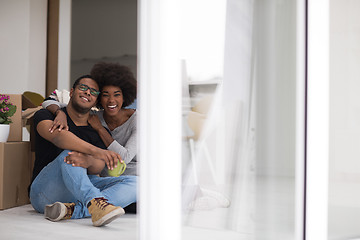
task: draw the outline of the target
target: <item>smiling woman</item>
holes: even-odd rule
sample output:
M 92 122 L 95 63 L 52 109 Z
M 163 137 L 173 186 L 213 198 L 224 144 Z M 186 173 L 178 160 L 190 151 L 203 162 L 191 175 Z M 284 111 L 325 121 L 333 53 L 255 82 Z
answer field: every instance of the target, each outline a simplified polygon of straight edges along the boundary
M 100 101 L 100 105 L 105 109 L 109 117 L 112 116 L 116 115 L 123 105 L 123 96 L 121 88 L 120 88 L 116 86 L 106 86 L 104 87 L 103 87 Z M 122 123 L 118 124 L 121 125 Z M 113 127 L 111 130 L 114 129 Z
M 132 109 L 126 109 L 127 106 L 131 104 L 135 100 L 137 91 L 137 82 L 130 68 L 114 63 L 109 63 L 101 62 L 94 65 L 90 73 L 99 84 L 101 92 L 99 104 L 101 110 L 96 113 L 97 119 L 94 115 L 89 121 L 92 126 L 97 130 L 108 149 L 118 152 L 120 154 L 127 165 L 127 168 L 123 174 L 137 175 L 137 171 L 136 148 L 137 144 L 136 139 L 137 130 L 136 110 Z M 109 130 L 111 135 L 105 130 L 105 128 Z

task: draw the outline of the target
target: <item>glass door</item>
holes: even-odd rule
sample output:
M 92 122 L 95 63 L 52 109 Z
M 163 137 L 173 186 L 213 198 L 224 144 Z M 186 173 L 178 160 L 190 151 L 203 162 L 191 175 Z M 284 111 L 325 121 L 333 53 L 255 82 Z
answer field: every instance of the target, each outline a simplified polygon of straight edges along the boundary
M 182 18 L 184 38 L 179 44 L 184 47 L 183 80 L 185 85 L 183 97 L 188 97 L 190 101 L 183 101 L 184 127 L 184 152 L 182 160 L 184 175 L 183 207 L 185 211 L 183 218 L 183 239 L 188 239 L 194 234 L 203 234 L 210 239 L 217 239 L 225 233 L 229 239 L 301 239 L 303 225 L 304 151 L 305 67 L 304 57 L 305 53 L 305 4 L 301 5 L 296 1 L 228 1 L 198 2 L 199 6 L 189 3 L 183 10 Z M 202 18 L 197 19 L 201 8 Z
M 305 1 L 287 0 L 263 0 L 171 1 L 139 1 L 140 30 L 139 39 L 139 68 L 140 90 L 139 106 L 140 118 L 140 145 L 142 161 L 140 191 L 140 239 L 147 239 L 304 239 L 305 109 Z

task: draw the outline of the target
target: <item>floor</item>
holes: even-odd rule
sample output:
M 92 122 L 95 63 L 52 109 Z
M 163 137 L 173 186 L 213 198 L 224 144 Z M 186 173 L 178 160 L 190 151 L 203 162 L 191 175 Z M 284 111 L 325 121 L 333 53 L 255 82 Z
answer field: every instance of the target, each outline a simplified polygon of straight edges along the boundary
M 90 218 L 85 219 L 67 220 L 56 222 L 52 222 L 44 219 L 42 214 L 35 212 L 30 204 L 1 211 L 0 212 L 0 239 L 13 240 L 24 239 L 28 240 L 49 239 L 85 239 L 89 240 L 94 239 L 114 239 L 114 235 L 125 240 L 133 240 L 137 239 L 138 233 L 138 219 L 136 214 L 126 214 L 107 225 L 103 227 L 93 227 Z M 242 240 L 249 239 L 243 234 L 233 231 L 216 228 L 209 228 L 202 226 L 183 226 L 182 238 L 187 240 L 192 239 L 196 240 L 207 239 L 213 239 Z M 211 224 L 214 215 L 223 214 L 221 209 L 218 211 L 199 211 L 194 218 L 198 218 L 207 219 L 207 224 Z
M 356 207 L 338 206 L 331 206 L 329 209 L 329 226 L 328 224 L 329 232 L 329 240 L 360 240 L 360 208 Z
M 135 214 L 127 214 L 107 225 L 103 227 L 93 227 L 90 218 L 73 220 L 67 220 L 56 222 L 52 222 L 44 219 L 43 214 L 40 214 L 35 211 L 30 204 L 1 211 L 0 212 L 0 239 L 14 240 L 21 239 L 84 239 L 99 239 L 100 236 L 103 239 L 113 239 L 115 235 L 121 235 L 121 239 L 132 240 L 137 239 L 137 218 Z
M 269 179 L 262 181 L 258 181 L 256 195 L 253 187 L 240 190 L 237 188 L 232 188 L 232 197 L 233 202 L 229 208 L 218 208 L 210 210 L 199 210 L 190 212 L 183 216 L 182 234 L 181 239 L 188 240 L 203 240 L 201 239 L 212 240 L 224 239 L 228 240 L 278 239 L 284 239 L 288 240 L 293 239 L 291 226 L 293 222 L 293 215 L 287 211 L 293 209 L 292 203 L 293 187 L 292 181 L 280 181 L 281 183 L 264 184 L 264 182 L 270 183 Z M 35 212 L 30 204 L 18 207 L 0 211 L 0 239 L 87 239 L 112 238 L 119 236 L 125 240 L 133 240 L 138 239 L 139 224 L 138 223 L 138 215 L 132 214 L 126 214 L 108 225 L 99 228 L 93 227 L 90 218 L 73 220 L 66 220 L 58 222 L 52 222 L 44 219 L 43 215 Z M 278 214 L 272 215 L 280 211 L 283 214 Z M 279 238 L 281 236 L 286 238 Z
M 231 208 L 221 208 L 205 211 L 193 211 L 183 217 L 182 235 L 181 239 L 188 240 L 217 240 L 221 239 L 232 240 L 288 240 L 295 239 L 294 232 L 294 184 L 290 179 L 273 180 L 267 179 L 258 179 L 256 185 L 256 196 L 249 198 L 247 204 L 232 203 Z M 93 227 L 90 218 L 73 220 L 66 220 L 58 222 L 52 222 L 44 219 L 43 215 L 35 212 L 30 204 L 18 207 L 0 211 L 0 239 L 12 240 L 23 239 L 86 239 L 113 238 L 118 236 L 125 240 L 138 240 L 138 214 L 127 214 L 103 227 Z M 360 207 L 330 206 L 329 211 L 329 235 L 328 240 L 360 240 Z M 242 193 L 242 195 L 250 196 L 251 191 Z
M 358 176 L 348 173 L 343 175 L 339 178 L 333 177 L 329 183 L 329 197 L 328 226 L 329 240 L 356 240 L 354 239 L 360 240 L 360 192 L 358 191 L 360 184 L 360 180 Z

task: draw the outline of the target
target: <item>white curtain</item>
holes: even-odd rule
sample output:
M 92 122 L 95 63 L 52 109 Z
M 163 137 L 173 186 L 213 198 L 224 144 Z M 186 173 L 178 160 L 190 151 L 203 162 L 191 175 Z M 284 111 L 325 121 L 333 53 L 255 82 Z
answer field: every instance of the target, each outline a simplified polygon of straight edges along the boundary
M 255 120 L 253 60 L 254 56 L 253 45 L 253 0 L 228 0 L 226 6 L 226 13 L 223 32 L 216 32 L 212 34 L 223 34 L 223 46 L 212 46 L 222 48 L 224 58 L 222 63 L 223 69 L 221 81 L 217 82 L 217 87 L 212 97 L 212 101 L 200 136 L 195 145 L 194 153 L 191 157 L 192 151 L 185 151 L 183 162 L 186 162 L 185 170 L 183 199 L 184 209 L 191 200 L 197 201 L 197 189 L 194 185 L 202 189 L 213 191 L 223 195 L 232 202 L 228 208 L 221 207 L 205 211 L 191 211 L 185 213 L 186 225 L 232 230 L 247 236 L 252 236 L 254 229 L 253 221 L 255 196 L 254 174 L 255 168 L 255 135 L 254 128 Z M 204 221 L 202 216 L 209 216 L 210 213 L 212 221 Z M 185 119 L 184 129 L 187 130 L 187 124 Z M 192 163 L 186 158 L 194 158 Z M 203 55 L 204 61 L 208 57 Z M 185 60 L 188 65 L 192 63 Z M 184 71 L 185 75 L 191 73 Z
M 226 30 L 225 46 L 223 100 L 222 108 L 225 112 L 223 120 L 226 127 L 226 157 L 228 169 L 231 176 L 229 180 L 232 205 L 228 215 L 228 225 L 230 229 L 236 230 L 253 236 L 254 226 L 254 220 L 252 217 L 254 213 L 255 195 L 255 184 L 254 180 L 255 172 L 255 121 L 256 116 L 255 112 L 254 65 L 254 45 L 253 32 L 254 0 L 248 0 L 238 1 L 236 0 L 227 0 L 227 7 Z

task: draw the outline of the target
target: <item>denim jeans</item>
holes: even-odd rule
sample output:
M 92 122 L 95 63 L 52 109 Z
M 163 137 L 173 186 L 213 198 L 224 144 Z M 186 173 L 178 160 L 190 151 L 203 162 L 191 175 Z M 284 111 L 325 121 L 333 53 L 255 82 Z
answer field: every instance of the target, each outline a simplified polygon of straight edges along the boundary
M 137 185 L 137 176 L 101 177 L 95 175 L 87 175 L 87 169 L 80 167 L 75 167 L 64 162 L 64 158 L 68 155 L 69 150 L 64 150 L 61 154 L 44 168 L 41 171 L 32 183 L 30 191 L 30 200 L 32 205 L 36 211 L 43 213 L 46 205 L 59 201 L 65 203 L 71 202 L 76 203 L 72 217 L 73 219 L 86 217 L 90 217 L 87 206 L 91 199 L 101 197 L 108 199 L 108 202 L 116 206 L 125 207 L 132 203 L 136 202 L 137 194 L 136 183 Z

